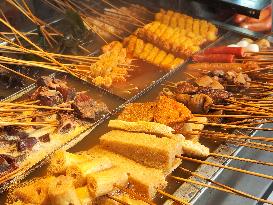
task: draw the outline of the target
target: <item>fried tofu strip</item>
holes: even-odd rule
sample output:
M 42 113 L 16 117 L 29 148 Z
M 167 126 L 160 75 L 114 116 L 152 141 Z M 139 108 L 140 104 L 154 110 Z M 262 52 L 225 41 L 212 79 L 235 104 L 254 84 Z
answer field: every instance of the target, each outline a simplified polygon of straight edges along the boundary
M 177 28 L 173 28 L 160 22 L 156 21 L 146 25 L 142 28 L 140 28 L 136 31 L 136 35 L 140 38 L 149 42 L 155 45 L 164 50 L 174 54 L 182 58 L 188 57 L 192 55 L 196 52 L 200 50 L 200 45 L 205 42 L 206 39 L 200 35 L 197 35 L 191 32 L 189 32 L 183 29 Z M 159 29 L 153 29 L 157 27 Z
M 123 156 L 112 152 L 102 148 L 101 146 L 96 146 L 87 151 L 90 155 L 99 157 L 100 156 L 105 156 L 109 158 L 113 162 L 114 166 L 120 167 L 120 168 L 124 169 L 126 173 L 128 173 L 129 178 L 129 182 L 132 186 L 131 185 L 131 190 L 140 195 L 149 199 L 153 199 L 154 198 L 157 191 L 157 189 L 163 189 L 167 184 L 166 180 L 165 179 L 165 175 L 161 170 L 144 166 L 139 163 L 138 163 Z
M 67 168 L 66 172 L 66 176 L 71 176 L 69 177 L 73 178 L 75 188 L 83 186 L 86 184 L 86 179 L 87 175 L 93 173 L 103 171 L 103 170 L 111 168 L 113 166 L 111 161 L 109 158 L 105 157 L 100 157 L 102 158 L 96 158 L 89 161 L 84 162 L 80 163 L 76 163 Z
M 132 132 L 143 132 L 147 133 L 160 135 L 170 137 L 170 138 L 174 136 L 173 132 L 175 131 L 174 129 L 170 127 L 163 124 L 158 123 L 154 122 L 141 121 L 133 122 L 129 122 L 121 120 L 110 120 L 108 126 L 108 127 L 117 129 L 124 130 Z M 183 138 L 183 136 L 180 137 Z
M 81 204 L 82 205 L 92 205 L 92 201 L 93 199 L 90 194 L 88 189 L 87 186 L 83 186 L 85 187 L 80 187 L 76 189 L 76 192 Z
M 53 157 L 52 157 L 50 165 L 48 168 L 48 173 L 54 175 L 63 174 L 67 171 L 65 170 L 72 165 L 79 163 L 85 162 L 89 160 L 87 157 L 75 154 L 70 153 L 65 151 L 60 151 L 57 151 Z
M 52 205 L 66 205 L 70 204 L 77 205 L 81 205 L 80 201 L 77 195 L 75 188 L 73 184 L 73 180 L 69 177 L 67 177 L 62 175 L 57 178 L 49 183 L 48 188 L 48 194 L 51 204 Z
M 176 58 L 173 54 L 169 53 L 164 52 L 166 51 L 161 50 L 157 47 L 152 45 L 152 44 L 144 42 L 143 40 L 133 35 L 131 35 L 125 39 L 123 43 L 124 45 L 127 49 L 127 56 L 129 56 L 133 58 L 137 58 L 142 60 L 159 67 L 166 70 L 171 70 L 176 68 L 184 62 L 185 61 L 181 58 Z
M 182 154 L 182 148 L 181 143 L 175 140 L 166 137 L 158 138 L 157 136 L 143 133 L 135 133 L 117 130 L 113 130 L 100 137 L 100 143 L 104 148 L 112 151 L 116 153 L 120 154 L 146 166 L 163 169 L 165 171 L 171 169 L 173 165 L 176 158 L 175 156 Z
M 201 36 L 209 41 L 214 41 L 218 38 L 217 37 L 218 30 L 216 26 L 204 20 L 198 19 L 193 19 L 192 17 L 182 14 L 178 12 L 174 12 L 170 10 L 166 11 L 166 10 L 161 9 L 159 13 L 155 14 L 155 21 L 158 21 L 169 26 L 173 28 L 178 28 L 183 29 L 196 35 L 201 35 Z
M 199 157 L 205 157 L 209 155 L 209 148 L 208 148 L 201 144 L 197 141 L 185 140 L 184 136 L 181 134 L 173 134 L 174 130 L 172 128 L 165 125 L 153 122 L 145 122 L 141 121 L 135 122 L 129 122 L 118 120 L 111 120 L 108 125 L 109 127 L 128 131 L 137 132 L 142 132 L 149 133 L 158 134 L 177 140 L 180 144 L 181 142 L 182 146 L 183 154 L 190 156 Z
M 199 140 L 199 131 L 200 131 L 204 129 L 204 125 L 203 124 L 189 123 L 185 123 L 182 128 L 181 131 L 181 133 L 185 136 L 187 140 L 192 140 L 190 141 L 198 142 Z M 196 121 L 200 123 L 207 123 L 208 121 L 209 120 L 205 117 L 194 117 L 189 120 L 193 121 Z
M 94 198 L 101 196 L 102 196 L 111 192 L 115 189 L 115 185 L 124 186 L 128 183 L 128 176 L 126 172 L 122 169 L 118 167 L 114 167 L 103 171 L 90 174 L 87 177 L 87 185 L 90 195 Z

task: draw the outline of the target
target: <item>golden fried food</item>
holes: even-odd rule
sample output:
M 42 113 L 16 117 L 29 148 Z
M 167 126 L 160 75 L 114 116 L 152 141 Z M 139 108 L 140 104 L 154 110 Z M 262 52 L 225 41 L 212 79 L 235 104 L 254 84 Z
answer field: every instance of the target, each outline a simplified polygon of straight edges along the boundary
M 147 43 L 133 35 L 132 35 L 128 37 L 123 41 L 124 46 L 127 48 L 127 56 L 129 56 L 133 58 L 137 58 L 145 61 L 152 64 L 164 69 L 169 70 L 176 68 L 176 67 L 184 62 L 184 60 L 180 58 L 175 58 L 174 54 L 168 53 L 149 43 Z
M 217 36 L 218 30 L 216 26 L 204 20 L 198 19 L 193 19 L 192 17 L 176 12 L 175 12 L 168 10 L 168 11 L 161 9 L 159 13 L 155 14 L 155 21 L 158 21 L 171 27 L 176 28 L 184 29 L 188 32 L 192 32 L 196 35 L 201 35 L 201 36 L 209 41 L 213 41 L 217 39 Z
M 122 113 L 117 117 L 119 118 L 117 119 L 131 122 L 144 121 L 153 121 L 154 115 L 154 111 L 156 104 L 155 102 L 149 102 L 145 103 L 132 103 L 126 106 Z
M 156 105 L 156 108 L 154 112 L 154 121 L 160 123 L 167 125 L 171 125 L 177 123 L 183 123 L 189 119 L 193 117 L 192 116 L 191 112 L 187 107 L 171 98 L 170 98 L 166 96 L 160 96 L 160 97 Z
M 173 28 L 162 23 L 156 21 L 146 25 L 142 28 L 140 28 L 136 31 L 136 35 L 140 38 L 145 40 L 157 46 L 162 49 L 175 54 L 180 57 L 190 56 L 194 53 L 200 50 L 200 45 L 206 41 L 206 39 L 200 35 L 179 28 Z

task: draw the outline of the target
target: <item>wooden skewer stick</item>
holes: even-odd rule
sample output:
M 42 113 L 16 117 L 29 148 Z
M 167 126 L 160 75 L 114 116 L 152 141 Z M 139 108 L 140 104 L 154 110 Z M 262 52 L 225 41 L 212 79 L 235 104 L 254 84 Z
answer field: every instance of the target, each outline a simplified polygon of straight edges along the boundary
M 215 153 L 210 153 L 209 156 L 217 157 L 221 157 L 225 158 L 232 159 L 240 161 L 248 162 L 258 164 L 269 166 L 273 166 L 273 163 L 261 161 L 250 159 L 243 158 L 227 155 Z
M 35 82 L 37 81 L 32 78 L 21 73 L 7 67 L 1 64 L 0 63 L 0 67 L 9 71 L 16 74 L 17 75 L 18 75 L 29 80 L 33 82 Z
M 269 138 L 265 137 L 255 136 L 251 137 L 246 135 L 242 135 L 230 134 L 219 132 L 212 131 L 206 130 L 195 130 L 194 128 L 194 131 L 198 131 L 204 135 L 213 135 L 217 137 L 217 136 L 219 137 L 223 136 L 221 137 L 227 138 L 242 139 L 246 140 L 247 139 L 253 140 L 257 140 L 269 142 L 273 142 L 273 138 Z
M 218 182 L 216 182 L 208 178 L 194 172 L 191 172 L 191 171 L 184 168 L 180 167 L 180 169 L 187 172 L 192 174 L 192 175 L 200 178 L 216 185 L 218 186 L 214 186 L 199 182 L 196 183 L 200 183 L 198 185 L 204 186 L 210 188 L 216 189 L 220 191 L 224 191 L 224 192 L 238 195 L 243 197 L 248 198 L 265 203 L 273 204 L 273 202 L 259 198 L 244 192 L 228 186 Z M 191 181 L 193 181 L 192 179 Z
M 143 201 L 148 204 L 152 205 L 156 205 L 154 202 L 150 201 L 143 197 L 130 190 L 123 187 L 119 185 L 115 184 L 114 186 L 121 190 L 121 191 L 125 192 L 130 195 L 139 200 Z
M 18 126 L 54 126 L 54 124 L 52 124 L 52 122 L 44 122 L 46 123 L 40 122 L 8 122 L 0 121 L 0 126 L 7 126 L 11 125 Z M 55 124 L 55 126 L 56 125 L 58 124 Z
M 256 130 L 269 131 L 273 131 L 273 128 L 267 128 L 253 127 L 249 126 L 237 125 L 221 124 L 215 123 L 203 123 L 195 121 L 187 121 L 190 123 L 197 124 L 201 124 L 205 125 L 214 126 L 221 127 L 227 129 L 251 129 Z
M 273 117 L 273 115 L 271 116 L 263 116 L 247 115 L 224 115 L 226 114 L 221 115 L 205 114 L 193 114 L 194 116 L 199 117 L 213 117 L 228 118 L 245 118 L 243 119 L 248 118 L 268 118 Z
M 263 174 L 250 171 L 241 169 L 239 168 L 232 167 L 224 165 L 211 162 L 204 161 L 196 159 L 183 156 L 180 156 L 176 155 L 176 157 L 184 160 L 191 161 L 197 163 L 204 164 L 217 167 L 226 169 L 242 173 L 259 177 L 268 179 L 273 180 L 273 176 Z
M 47 106 L 31 105 L 22 104 L 14 103 L 7 103 L 3 102 L 2 104 L 0 101 L 0 106 L 7 106 L 22 107 L 33 108 L 42 109 L 57 110 L 72 111 L 75 109 L 67 108 L 53 107 Z
M 109 194 L 106 195 L 106 196 L 111 199 L 121 204 L 126 205 L 132 205 L 130 204 L 115 197 Z
M 180 204 L 186 205 L 190 205 L 186 200 L 176 197 L 161 190 L 157 190 L 157 192 L 164 196 L 165 196 L 176 202 Z

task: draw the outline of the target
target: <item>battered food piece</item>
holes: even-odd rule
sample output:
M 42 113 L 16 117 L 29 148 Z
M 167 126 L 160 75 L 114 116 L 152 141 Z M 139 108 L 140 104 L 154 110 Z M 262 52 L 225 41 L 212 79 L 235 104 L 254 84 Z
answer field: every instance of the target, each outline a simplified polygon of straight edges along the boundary
M 76 188 L 79 187 L 86 185 L 86 176 L 92 173 L 99 172 L 103 170 L 111 168 L 113 166 L 111 160 L 106 157 L 102 157 L 100 158 L 96 158 L 86 162 L 78 163 L 72 165 L 66 169 L 66 176 L 70 176 L 73 180 L 74 185 Z
M 147 167 L 140 164 L 123 156 L 112 152 L 102 148 L 101 146 L 96 146 L 88 150 L 88 155 L 89 154 L 94 157 L 94 156 L 98 157 L 103 156 L 107 157 L 113 162 L 114 166 L 119 167 L 125 170 L 129 177 L 128 180 L 131 185 L 132 191 L 133 191 L 139 195 L 146 197 L 149 199 L 153 199 L 154 198 L 157 191 L 157 189 L 164 189 L 167 184 L 165 180 L 165 176 L 162 170 Z
M 126 105 L 126 106 L 122 112 L 118 117 L 119 120 L 130 121 L 128 122 L 145 121 L 153 121 L 154 117 L 154 112 L 156 104 L 155 102 L 147 102 L 145 103 L 133 103 Z
M 204 20 L 198 19 L 194 19 L 190 16 L 177 12 L 176 12 L 169 10 L 165 10 L 161 9 L 160 12 L 156 13 L 155 16 L 155 21 L 158 21 L 168 26 L 175 28 L 185 29 L 188 32 L 192 32 L 196 35 L 201 35 L 209 41 L 213 41 L 217 39 L 217 36 L 218 30 L 216 26 Z
M 154 121 L 156 122 L 170 126 L 175 123 L 182 123 L 186 121 L 191 118 L 192 118 L 192 116 L 191 112 L 187 107 L 171 98 L 170 98 L 166 96 L 160 96 L 159 100 L 157 101 L 156 108 L 154 112 Z
M 24 186 L 22 187 L 16 188 L 13 192 L 13 196 L 15 200 L 19 200 L 23 202 L 24 203 L 37 204 L 46 205 L 49 200 L 48 195 L 48 184 L 56 178 L 54 177 L 48 176 L 50 177 L 42 178 L 38 178 L 30 182 Z
M 71 205 L 69 204 L 77 205 L 81 205 L 80 201 L 77 195 L 75 188 L 73 184 L 73 180 L 69 177 L 65 176 L 58 176 L 60 177 L 56 178 L 49 183 L 48 188 L 48 194 L 51 204 L 52 205 Z
M 203 124 L 199 124 L 188 122 L 186 122 L 182 127 L 182 129 L 178 131 L 180 132 L 184 135 L 187 140 L 190 140 L 194 142 L 198 142 L 200 137 L 198 133 L 204 129 L 204 125 Z M 194 117 L 189 120 L 191 121 L 195 121 L 199 123 L 207 123 L 208 121 L 209 120 L 205 117 Z
M 93 173 L 88 175 L 87 178 L 87 186 L 91 196 L 94 198 L 105 195 L 111 192 L 115 189 L 116 189 L 115 185 L 124 186 L 128 183 L 128 176 L 126 172 L 122 168 L 116 167 L 112 167 L 114 168 L 107 169 L 103 171 Z
M 76 192 L 81 204 L 82 205 L 92 205 L 92 201 L 93 199 L 90 194 L 88 189 L 87 186 L 83 186 L 85 187 L 80 187 L 76 189 Z
M 209 156 L 210 152 L 209 148 L 203 145 L 198 142 L 194 142 L 191 140 L 185 140 L 180 143 L 182 143 L 183 151 L 187 156 L 199 157 L 204 158 Z
M 175 57 L 172 53 L 168 53 L 163 50 L 161 50 L 156 46 L 152 45 L 151 43 L 147 43 L 133 35 L 132 35 L 128 37 L 123 41 L 123 45 L 127 48 L 127 56 L 129 56 L 132 58 L 137 58 L 147 62 L 164 69 L 169 70 L 176 68 L 178 65 L 183 63 L 185 61 L 181 58 L 175 58 Z M 158 39 L 153 37 L 155 41 Z M 160 33 L 161 32 L 163 30 L 159 29 Z
M 175 131 L 174 129 L 170 127 L 163 124 L 158 123 L 154 122 L 139 121 L 135 122 L 130 122 L 119 120 L 110 120 L 108 126 L 108 127 L 117 129 L 124 130 L 132 132 L 143 132 L 147 133 L 160 135 L 170 137 L 170 138 L 174 136 L 173 132 Z M 182 136 L 181 136 L 182 138 L 184 137 Z
M 113 130 L 100 137 L 100 143 L 103 147 L 116 153 L 120 154 L 144 165 L 151 167 L 163 169 L 165 171 L 171 169 L 174 163 L 175 159 L 175 155 L 180 155 L 182 150 L 181 143 L 175 140 L 166 137 L 158 138 L 157 136 L 143 133 L 135 133 L 116 130 Z
M 54 175 L 64 174 L 66 171 L 66 169 L 72 165 L 85 162 L 90 160 L 89 158 L 68 152 L 60 150 L 56 152 L 52 159 L 47 171 L 51 174 Z

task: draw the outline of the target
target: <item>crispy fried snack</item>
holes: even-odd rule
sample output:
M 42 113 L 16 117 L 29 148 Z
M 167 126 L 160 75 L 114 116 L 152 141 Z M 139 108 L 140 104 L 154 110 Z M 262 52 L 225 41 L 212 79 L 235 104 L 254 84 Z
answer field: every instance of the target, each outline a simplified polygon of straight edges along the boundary
M 127 56 L 129 56 L 133 58 L 137 58 L 145 61 L 152 64 L 164 69 L 169 70 L 174 69 L 179 65 L 183 63 L 185 61 L 181 58 L 175 58 L 174 54 L 168 53 L 164 52 L 166 51 L 161 50 L 157 47 L 149 43 L 147 43 L 133 35 L 132 35 L 124 39 L 123 45 L 127 48 Z
M 119 118 L 117 119 L 131 122 L 144 121 L 153 121 L 154 115 L 154 111 L 156 104 L 155 102 L 149 102 L 145 103 L 132 103 L 126 106 L 122 113 L 117 117 Z
M 143 28 L 139 28 L 136 32 L 136 35 L 140 38 L 145 40 L 153 44 L 166 51 L 173 53 L 178 56 L 182 58 L 190 56 L 196 52 L 200 50 L 200 45 L 206 41 L 206 39 L 200 35 L 189 32 L 184 29 L 177 28 L 173 28 L 167 25 L 157 21 L 147 24 Z
M 179 123 L 183 123 L 193 117 L 190 110 L 187 107 L 180 103 L 176 101 L 171 98 L 164 96 L 160 96 L 159 100 L 158 100 L 156 108 L 154 112 L 154 121 L 160 123 L 171 126 L 173 124 Z
M 184 14 L 183 14 L 169 10 L 168 11 L 161 9 L 160 12 L 156 13 L 155 16 L 155 20 L 167 25 L 173 28 L 178 28 L 186 30 L 187 32 L 191 32 L 196 35 L 200 35 L 207 39 L 209 41 L 213 41 L 217 39 L 217 36 L 218 30 L 216 26 L 204 20 L 199 19 L 195 19 L 191 17 Z

